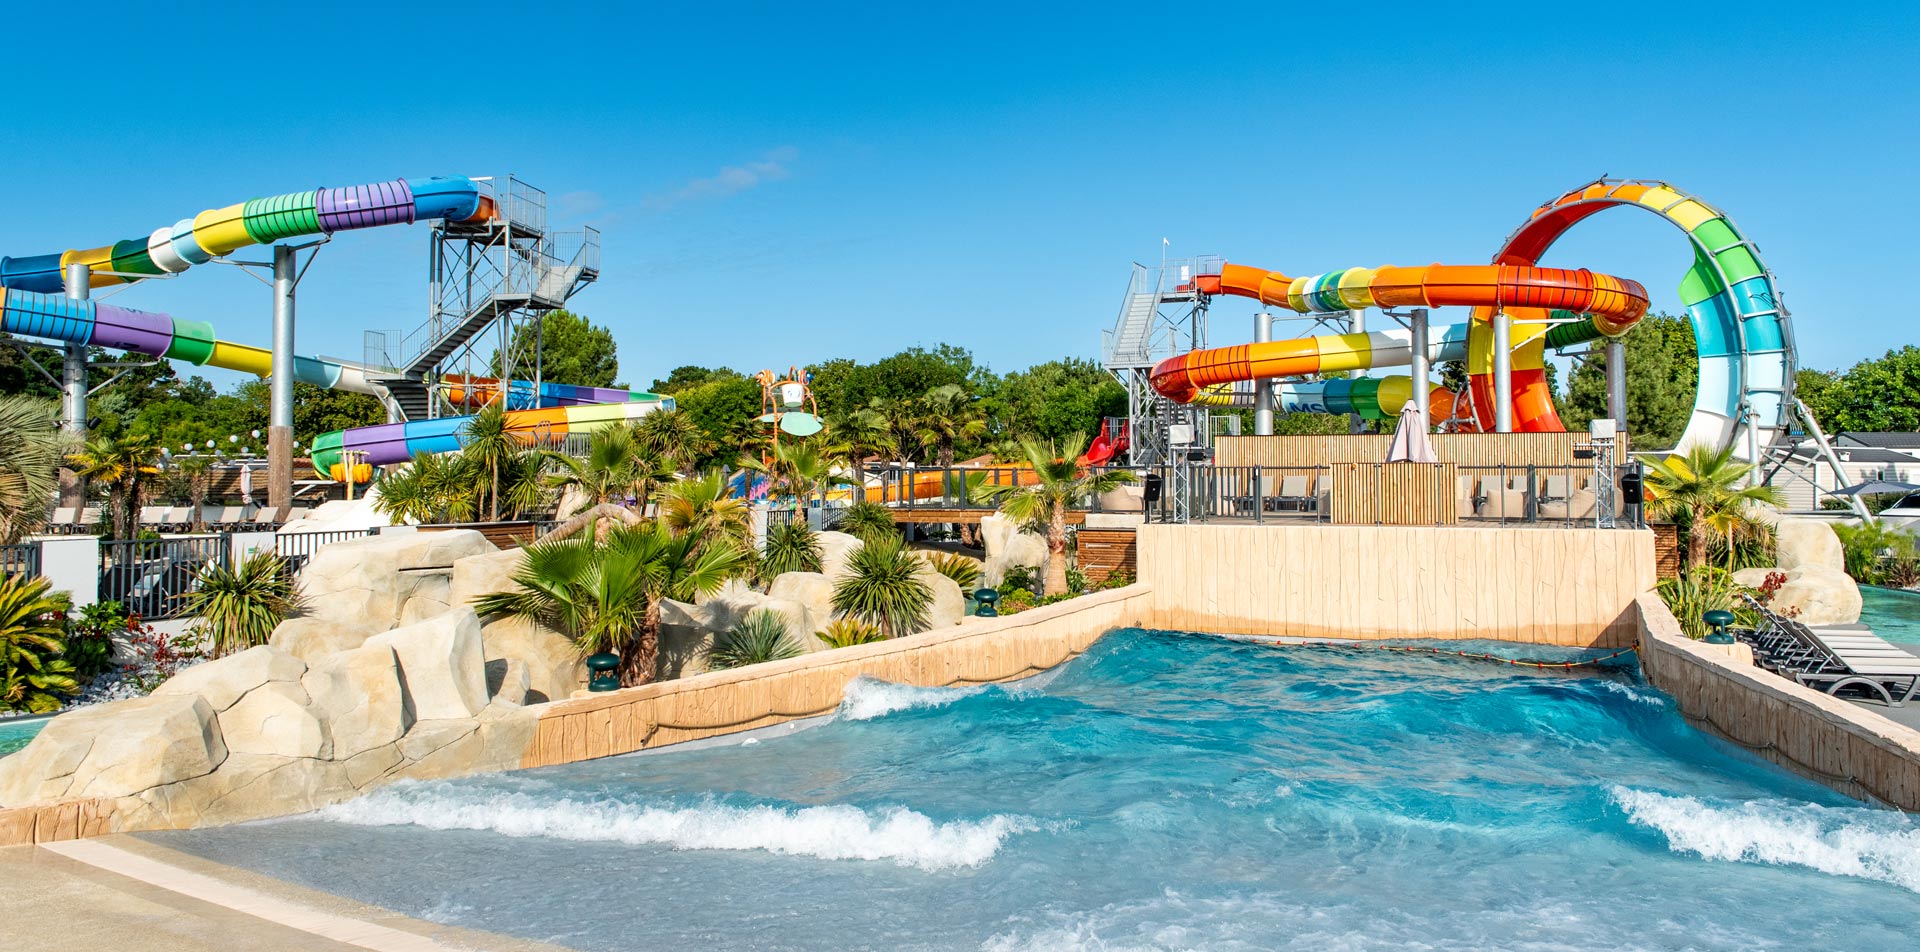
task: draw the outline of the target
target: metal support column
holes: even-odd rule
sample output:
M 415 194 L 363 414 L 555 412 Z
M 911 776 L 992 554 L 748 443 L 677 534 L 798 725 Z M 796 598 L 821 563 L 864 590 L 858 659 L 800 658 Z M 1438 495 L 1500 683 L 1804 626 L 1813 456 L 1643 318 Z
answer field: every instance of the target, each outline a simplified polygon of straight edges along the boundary
M 295 293 L 296 271 L 295 248 L 281 244 L 273 247 L 273 325 L 270 376 L 270 406 L 268 436 L 268 506 L 289 507 L 292 503 L 293 414 L 295 329 Z
M 1350 333 L 1358 334 L 1366 332 L 1366 314 L 1365 309 L 1349 309 L 1348 314 L 1348 325 Z M 1358 414 L 1349 414 L 1349 434 L 1358 434 L 1364 432 L 1365 426 L 1365 419 Z M 1352 377 L 1362 377 L 1367 375 L 1366 369 L 1352 371 Z
M 1494 341 L 1493 365 L 1495 413 L 1495 430 L 1500 433 L 1513 433 L 1513 401 L 1511 371 L 1511 317 L 1502 309 L 1494 312 L 1493 319 Z
M 1614 419 L 1620 432 L 1626 432 L 1627 426 L 1625 348 L 1622 338 L 1608 338 L 1605 347 L 1606 378 L 1609 416 Z
M 68 342 L 63 347 L 62 407 L 61 426 L 75 441 L 84 440 L 87 434 L 88 404 L 88 353 L 86 344 Z M 63 466 L 59 471 L 59 494 L 61 507 L 84 507 L 86 494 L 84 483 L 75 471 Z M 90 269 L 88 265 L 76 263 L 67 266 L 64 275 L 65 290 L 69 298 L 84 301 L 90 298 Z
M 1254 382 L 1253 396 L 1254 404 L 1254 434 L 1258 436 L 1272 436 L 1274 431 L 1274 395 L 1272 379 L 1262 377 Z M 1271 312 L 1263 310 L 1255 314 L 1254 342 L 1267 342 L 1272 339 L 1273 317 Z
M 1411 340 L 1410 371 L 1412 386 L 1412 396 L 1421 420 L 1431 428 L 1430 402 L 1429 311 L 1425 307 L 1411 310 L 1410 323 Z

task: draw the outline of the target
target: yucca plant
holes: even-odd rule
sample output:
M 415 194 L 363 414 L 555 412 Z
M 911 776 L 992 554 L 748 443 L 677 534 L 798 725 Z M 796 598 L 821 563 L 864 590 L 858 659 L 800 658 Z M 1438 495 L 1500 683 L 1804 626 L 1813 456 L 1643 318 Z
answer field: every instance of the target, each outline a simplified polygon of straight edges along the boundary
M 816 633 L 815 637 L 832 648 L 840 648 L 886 640 L 884 635 L 877 627 L 859 619 L 849 618 L 838 618 L 833 620 L 823 629 Z
M 1020 445 L 1037 479 L 1032 485 L 982 486 L 978 492 L 985 498 L 999 501 L 1001 513 L 1021 526 L 1044 521 L 1049 551 L 1046 575 L 1046 594 L 1062 594 L 1068 592 L 1066 510 L 1077 501 L 1104 493 L 1135 480 L 1134 474 L 1124 469 L 1095 474 L 1078 461 L 1086 446 L 1086 435 L 1078 433 L 1069 436 L 1062 446 L 1025 439 Z
M 1733 579 L 1732 573 L 1713 565 L 1702 565 L 1688 570 L 1678 577 L 1658 582 L 1657 591 L 1680 623 L 1684 633 L 1692 639 L 1704 638 L 1711 630 L 1702 617 L 1709 611 L 1722 610 L 1732 612 L 1737 617 L 1737 625 L 1750 628 L 1755 622 L 1754 614 L 1744 599 L 1736 597 L 1745 589 Z
M 838 531 L 853 535 L 865 541 L 901 537 L 893 522 L 893 514 L 885 507 L 876 503 L 860 502 L 846 509 L 836 524 Z
M 216 658 L 266 643 L 276 627 L 300 607 L 292 576 L 284 560 L 268 550 L 255 551 L 232 570 L 220 564 L 209 564 L 200 571 L 198 587 L 187 595 L 188 613 L 199 616 L 197 629 L 211 641 L 211 656 Z
M 802 653 L 802 648 L 790 636 L 786 619 L 777 612 L 764 608 L 755 610 L 726 632 L 723 644 L 716 645 L 709 655 L 709 666 L 714 669 L 727 669 L 795 657 Z
M 768 530 L 758 569 L 760 578 L 766 582 L 785 572 L 822 572 L 822 553 L 817 534 L 804 522 L 794 521 Z
M 888 638 L 921 632 L 928 627 L 927 613 L 933 601 L 931 589 L 920 576 L 921 562 L 900 536 L 869 540 L 848 560 L 848 574 L 835 583 L 831 601 L 836 614 L 855 618 L 877 625 Z
M 981 562 L 957 553 L 933 552 L 928 554 L 928 562 L 935 571 L 954 581 L 963 593 L 972 592 L 977 588 L 982 572 Z
M 71 664 L 58 656 L 63 649 L 64 615 L 69 603 L 65 595 L 50 591 L 51 583 L 45 578 L 26 579 L 15 576 L 0 577 L 0 706 L 7 710 L 47 713 L 60 709 L 64 697 L 78 692 Z

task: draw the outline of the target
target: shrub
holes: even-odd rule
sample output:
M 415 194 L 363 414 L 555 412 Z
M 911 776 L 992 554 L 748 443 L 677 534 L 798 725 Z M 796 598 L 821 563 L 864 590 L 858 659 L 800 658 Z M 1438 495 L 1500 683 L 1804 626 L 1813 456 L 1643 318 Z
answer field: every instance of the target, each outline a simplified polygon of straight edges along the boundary
M 727 632 L 725 643 L 714 648 L 709 655 L 709 666 L 715 669 L 728 669 L 793 657 L 801 653 L 802 649 L 790 636 L 785 618 L 775 611 L 763 608 L 754 611 Z
M 133 656 L 122 669 L 123 676 L 143 694 L 149 693 L 181 670 L 205 660 L 206 656 L 200 651 L 197 638 L 190 634 L 168 636 L 148 625 L 136 621 L 129 624 L 129 636 Z
M 795 521 L 771 529 L 767 534 L 764 550 L 760 558 L 758 572 L 762 581 L 769 582 L 775 577 L 786 572 L 818 572 L 822 570 L 821 547 L 816 533 L 804 522 Z
M 1132 584 L 1134 580 L 1132 576 L 1123 570 L 1115 570 L 1094 586 L 1096 590 L 1106 590 L 1120 588 Z
M 82 607 L 77 614 L 68 614 L 66 622 L 66 641 L 62 655 L 74 668 L 76 677 L 89 680 L 113 667 L 114 637 L 129 632 L 134 622 L 121 602 L 110 600 Z
M 892 513 L 887 508 L 876 503 L 862 502 L 854 505 L 845 510 L 836 524 L 838 530 L 855 536 L 866 542 L 901 537 L 895 526 Z
M 933 552 L 928 554 L 928 561 L 935 571 L 954 581 L 963 593 L 970 593 L 976 589 L 982 572 L 981 564 L 977 560 L 955 553 Z
M 1014 565 L 1007 569 L 998 588 L 1004 598 L 1011 590 L 1024 590 L 1031 594 L 1037 592 L 1040 586 L 1033 567 Z
M 839 648 L 885 640 L 885 635 L 875 626 L 858 619 L 846 618 L 833 619 L 824 629 L 816 633 L 816 637 L 832 648 Z
M 64 697 L 78 692 L 71 663 L 59 656 L 64 644 L 64 616 L 69 604 L 65 595 L 52 592 L 47 578 L 0 577 L 0 706 L 8 710 L 47 714 L 62 707 Z
M 1690 638 L 1701 639 L 1712 631 L 1702 617 L 1707 611 L 1724 610 L 1735 614 L 1737 626 L 1751 627 L 1757 621 L 1750 606 L 1737 596 L 1746 590 L 1734 580 L 1732 574 L 1717 566 L 1703 565 L 1694 568 L 1676 578 L 1659 582 L 1657 589 L 1663 600 L 1679 621 L 1684 632 Z
M 1068 594 L 1080 594 L 1086 591 L 1087 584 L 1085 576 L 1077 567 L 1070 567 L 1065 570 Z
M 1904 589 L 1920 586 L 1920 557 L 1913 555 L 1906 555 L 1887 560 L 1882 574 L 1884 584 Z
M 1003 589 L 1000 592 L 1000 598 L 996 606 L 997 612 L 1002 615 L 1011 615 L 1035 607 L 1036 596 L 1031 590 L 1024 588 Z
M 283 560 L 270 551 L 256 551 L 233 570 L 214 563 L 201 570 L 198 588 L 187 596 L 189 611 L 201 617 L 195 628 L 211 641 L 213 658 L 266 643 L 276 626 L 299 607 L 292 576 Z
M 835 583 L 831 601 L 836 614 L 859 619 L 878 626 L 890 638 L 924 631 L 928 627 L 927 612 L 933 600 L 931 589 L 920 577 L 920 559 L 906 547 L 905 539 L 896 535 L 888 539 L 870 539 L 848 560 L 848 574 Z
M 1904 531 L 1879 523 L 1854 525 L 1838 524 L 1833 527 L 1843 546 L 1844 562 L 1846 572 L 1858 581 L 1877 585 L 1882 581 L 1886 563 L 1915 557 L 1915 538 Z

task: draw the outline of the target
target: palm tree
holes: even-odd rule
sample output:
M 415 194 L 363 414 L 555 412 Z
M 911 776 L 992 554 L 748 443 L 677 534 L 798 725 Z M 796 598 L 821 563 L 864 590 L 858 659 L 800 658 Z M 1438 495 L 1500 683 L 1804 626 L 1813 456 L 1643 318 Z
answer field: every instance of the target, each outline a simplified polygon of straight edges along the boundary
M 763 582 L 770 583 L 776 576 L 789 572 L 820 572 L 822 568 L 822 550 L 816 533 L 803 521 L 795 520 L 769 529 L 757 569 Z
M 58 487 L 57 472 L 69 440 L 57 427 L 57 409 L 53 403 L 22 396 L 0 397 L 0 545 L 15 542 L 45 519 L 48 502 Z
M 1731 552 L 1734 532 L 1752 525 L 1751 506 L 1757 503 L 1780 505 L 1782 496 L 1770 485 L 1740 485 L 1755 468 L 1752 464 L 1734 461 L 1732 446 L 1716 450 L 1697 444 L 1682 454 L 1663 457 L 1643 457 L 1648 469 L 1646 488 L 1649 510 L 1655 515 L 1677 521 L 1684 515 L 1688 526 L 1688 564 L 1690 569 L 1706 564 L 1709 532 L 1719 532 L 1727 538 Z
M 204 503 L 211 490 L 214 457 L 205 455 L 190 455 L 173 457 L 172 464 L 178 474 L 191 509 L 191 530 L 196 533 L 205 531 Z
M 458 454 L 421 453 L 404 466 L 387 468 L 376 484 L 377 492 L 376 509 L 395 520 L 425 524 L 469 521 L 476 515 L 478 498 L 485 493 L 487 487 L 476 478 L 482 475 L 473 462 Z
M 691 538 L 697 547 L 719 539 L 742 545 L 750 528 L 751 508 L 747 501 L 731 494 L 721 473 L 716 471 L 682 480 L 664 490 L 659 522 L 675 536 Z
M 1000 499 L 1000 512 L 1018 524 L 1027 525 L 1042 522 L 1046 524 L 1049 552 L 1044 594 L 1061 594 L 1067 591 L 1066 562 L 1066 511 L 1077 501 L 1093 495 L 1108 492 L 1135 479 L 1134 473 L 1126 470 L 1110 470 L 1096 475 L 1082 467 L 1078 461 L 1086 446 L 1085 433 L 1074 433 L 1060 447 L 1030 439 L 1020 441 L 1022 451 L 1037 480 L 1033 485 L 979 486 L 978 491 L 986 500 Z
M 483 486 L 489 521 L 497 522 L 500 517 L 501 487 L 501 471 L 527 446 L 527 440 L 510 428 L 503 402 L 494 402 L 469 418 L 460 433 L 461 453 L 477 470 L 484 471 L 487 481 Z
M 745 559 L 744 550 L 723 542 L 700 548 L 689 537 L 675 537 L 658 524 L 646 523 L 612 529 L 604 543 L 581 539 L 548 540 L 528 547 L 526 561 L 512 579 L 522 591 L 491 594 L 476 601 L 475 609 L 483 614 L 525 617 L 571 636 L 582 655 L 609 651 L 619 654 L 621 686 L 644 684 L 653 678 L 657 665 L 661 604 L 666 598 L 685 601 L 717 590 Z
M 935 449 L 939 465 L 946 467 L 953 465 L 956 442 L 975 438 L 987 433 L 986 418 L 969 392 L 958 384 L 948 384 L 933 389 L 919 400 L 914 417 L 915 435 L 922 446 Z
M 836 462 L 812 442 L 775 443 L 770 460 L 763 461 L 746 455 L 739 460 L 739 467 L 764 475 L 768 481 L 770 494 L 791 496 L 808 503 L 833 486 L 843 485 L 848 481 L 836 473 Z
M 287 563 L 270 550 L 259 550 L 231 569 L 215 562 L 200 570 L 197 587 L 187 595 L 188 612 L 200 619 L 196 629 L 208 636 L 214 658 L 266 643 L 275 628 L 301 606 Z
M 883 410 L 870 406 L 847 413 L 831 430 L 837 437 L 844 451 L 837 455 L 843 455 L 853 463 L 856 469 L 868 459 L 896 453 L 898 448 L 889 419 Z
M 46 713 L 60 709 L 62 696 L 78 692 L 71 664 L 58 656 L 64 646 L 63 618 L 69 602 L 64 594 L 50 592 L 51 582 L 45 578 L 26 579 L 13 576 L 0 577 L 0 709 Z
M 921 577 L 924 564 L 907 546 L 903 537 L 869 539 L 848 559 L 848 574 L 835 583 L 832 598 L 833 609 L 838 614 L 876 625 L 889 638 L 921 632 L 927 628 L 927 612 L 933 601 L 932 590 Z
M 82 478 L 102 480 L 108 484 L 115 538 L 131 539 L 145 477 L 159 474 L 160 446 L 154 441 L 141 434 L 91 440 L 69 459 Z
M 644 454 L 636 443 L 632 429 L 626 426 L 605 426 L 591 433 L 587 455 L 582 458 L 545 450 L 543 455 L 557 466 L 548 482 L 554 488 L 575 490 L 586 497 L 589 509 L 604 505 L 624 505 L 630 496 L 648 491 L 660 476 L 658 461 Z M 596 536 L 604 540 L 612 527 L 610 522 L 596 519 Z M 639 502 L 644 511 L 645 501 L 643 497 Z
M 676 408 L 656 410 L 641 417 L 632 426 L 634 437 L 639 445 L 659 458 L 675 471 L 691 471 L 697 461 L 708 452 L 708 441 L 703 431 L 687 412 Z

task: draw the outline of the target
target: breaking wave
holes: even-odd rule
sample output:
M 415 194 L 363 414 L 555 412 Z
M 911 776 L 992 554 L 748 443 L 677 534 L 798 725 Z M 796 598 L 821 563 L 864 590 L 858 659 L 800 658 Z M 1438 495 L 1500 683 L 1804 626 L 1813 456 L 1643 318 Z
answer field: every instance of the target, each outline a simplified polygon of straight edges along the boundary
M 1849 807 L 1823 807 L 1813 804 L 1774 800 L 1716 804 L 1688 796 L 1675 796 L 1615 786 L 1610 798 L 1623 810 L 1632 823 L 1661 832 L 1674 852 L 1698 855 L 1705 859 L 1803 867 L 1830 874 L 1887 882 L 1920 893 L 1920 830 L 1908 816 L 1896 811 Z

